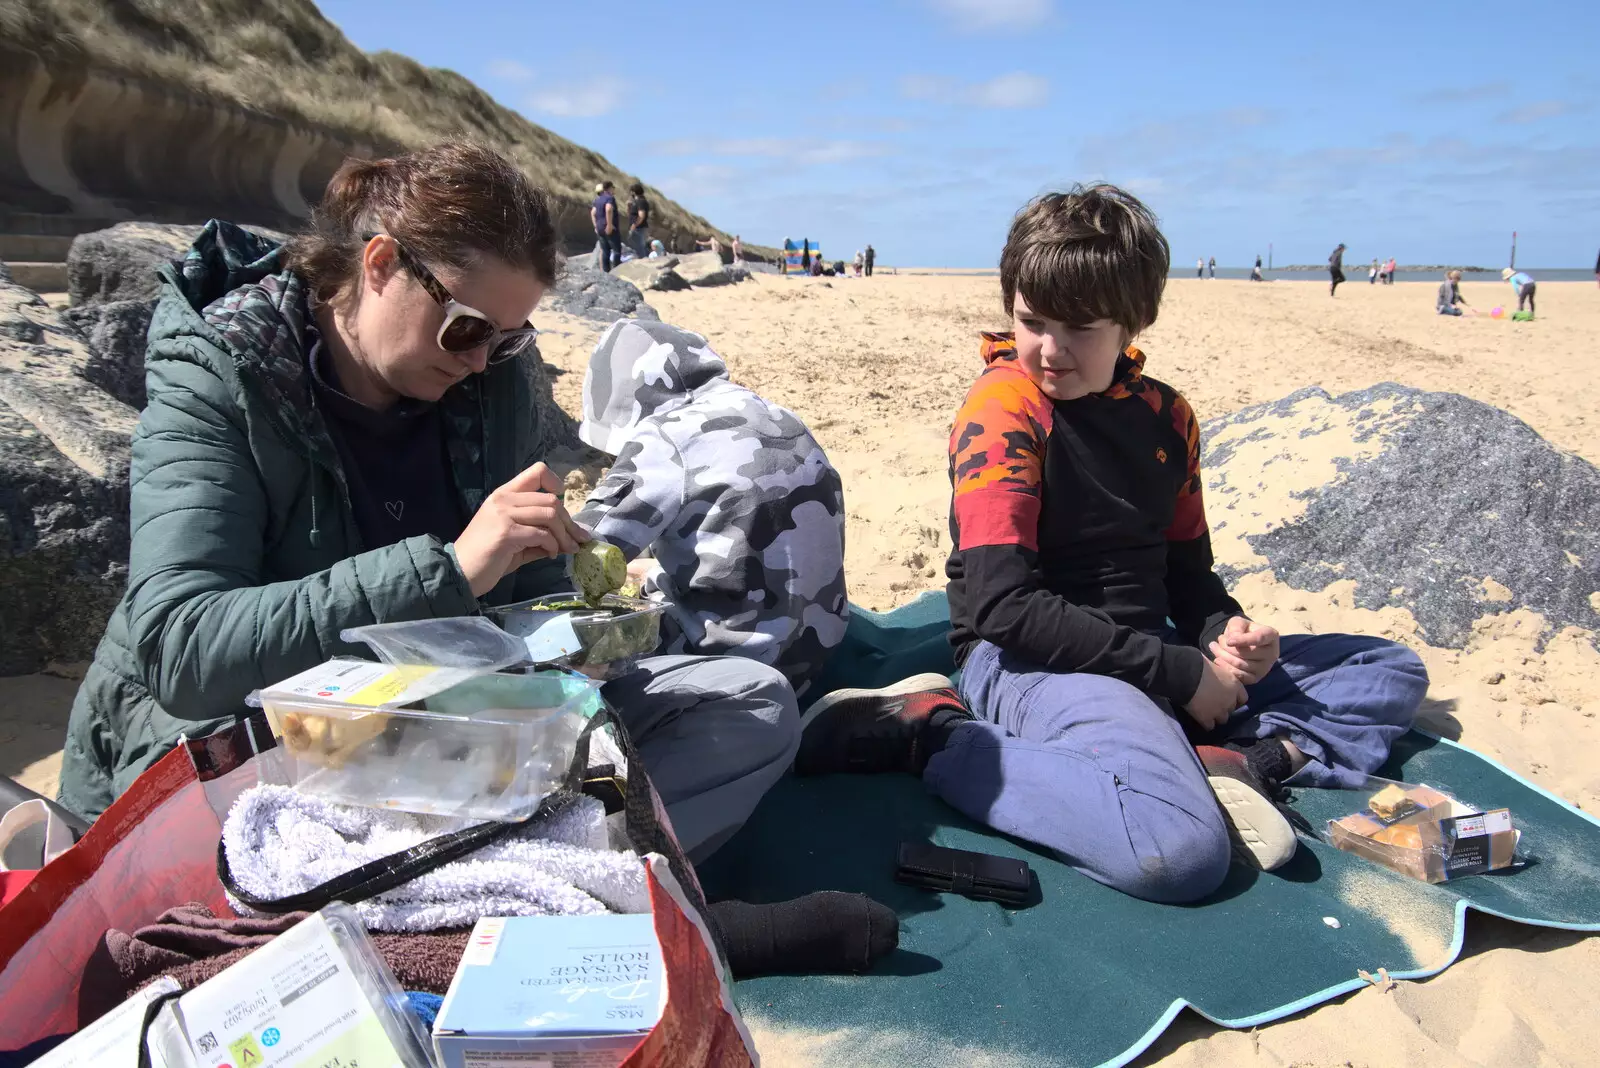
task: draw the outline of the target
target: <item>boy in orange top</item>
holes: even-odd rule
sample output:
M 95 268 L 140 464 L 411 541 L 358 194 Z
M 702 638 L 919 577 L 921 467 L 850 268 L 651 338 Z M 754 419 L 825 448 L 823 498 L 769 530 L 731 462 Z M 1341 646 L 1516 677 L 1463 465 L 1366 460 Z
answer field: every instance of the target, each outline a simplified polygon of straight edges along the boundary
M 1117 188 L 1103 185 L 1040 197 L 1015 218 L 1001 260 L 1002 295 L 1015 332 L 983 336 L 984 369 L 958 413 L 950 441 L 952 553 L 947 564 L 953 645 L 963 675 L 959 692 L 942 676 L 921 676 L 881 691 L 840 691 L 819 701 L 805 715 L 798 773 L 910 771 L 966 815 L 1055 851 L 1088 876 L 1138 897 L 1177 903 L 1205 897 L 1220 886 L 1232 857 L 1267 870 L 1290 860 L 1295 834 L 1274 802 L 1288 785 L 1354 786 L 1386 760 L 1391 743 L 1409 728 L 1427 688 L 1426 670 L 1415 653 L 1390 641 L 1355 635 L 1288 635 L 1247 617 L 1215 573 L 1202 497 L 1198 422 L 1176 389 L 1144 375 L 1145 355 L 1129 343 L 1155 320 L 1169 265 L 1169 247 L 1145 205 Z

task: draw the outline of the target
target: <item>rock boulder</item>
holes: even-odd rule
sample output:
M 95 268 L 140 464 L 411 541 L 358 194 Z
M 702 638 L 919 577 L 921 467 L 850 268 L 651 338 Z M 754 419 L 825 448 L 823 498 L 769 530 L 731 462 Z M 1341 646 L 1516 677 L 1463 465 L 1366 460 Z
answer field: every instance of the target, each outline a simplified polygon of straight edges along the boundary
M 145 405 L 145 356 L 148 330 L 155 304 L 155 300 L 128 300 L 92 304 L 69 308 L 60 314 L 62 319 L 77 330 L 87 344 L 90 358 L 83 372 L 85 378 L 136 410 L 142 410 Z
M 1355 603 L 1362 608 L 1403 607 L 1412 613 L 1427 643 L 1460 649 L 1480 618 L 1521 608 L 1537 611 L 1552 630 L 1573 626 L 1600 633 L 1600 471 L 1586 460 L 1557 449 L 1515 416 L 1459 394 L 1423 391 L 1386 383 L 1334 397 L 1314 387 L 1207 422 L 1203 426 L 1206 504 L 1221 575 L 1230 583 L 1240 575 L 1266 570 L 1296 589 L 1320 590 L 1337 581 L 1353 580 Z
M 645 302 L 639 288 L 625 279 L 569 259 L 555 285 L 547 294 L 541 306 L 550 310 L 607 323 L 629 316 L 652 320 L 660 318 L 655 310 Z
M 674 269 L 678 262 L 678 257 L 668 256 L 655 259 L 634 259 L 617 266 L 611 273 L 634 284 L 642 291 L 676 291 L 690 288 L 689 283 Z
M 33 292 L 0 280 L 0 621 L 0 675 L 35 672 L 51 660 L 89 660 L 126 582 L 128 543 L 128 469 L 130 437 L 137 417 L 133 409 L 92 385 L 86 374 L 92 358 L 83 339 Z
M 681 257 L 674 270 L 693 287 L 708 287 L 728 284 L 734 280 L 717 253 L 708 251 Z

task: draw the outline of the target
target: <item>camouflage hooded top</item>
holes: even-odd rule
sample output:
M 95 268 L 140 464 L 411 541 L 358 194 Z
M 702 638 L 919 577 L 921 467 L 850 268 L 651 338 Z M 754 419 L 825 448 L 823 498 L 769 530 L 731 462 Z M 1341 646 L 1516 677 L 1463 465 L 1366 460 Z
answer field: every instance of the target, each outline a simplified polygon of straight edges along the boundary
M 675 604 L 664 626 L 664 651 L 743 655 L 780 668 L 799 691 L 820 671 L 827 654 L 843 640 L 848 612 L 843 562 L 845 516 L 841 480 L 800 418 L 728 379 L 726 366 L 704 337 L 664 323 L 620 319 L 607 330 L 594 350 L 585 384 L 580 437 L 618 459 L 576 518 L 596 535 L 619 546 L 630 560 L 650 552 L 661 566 L 649 586 Z

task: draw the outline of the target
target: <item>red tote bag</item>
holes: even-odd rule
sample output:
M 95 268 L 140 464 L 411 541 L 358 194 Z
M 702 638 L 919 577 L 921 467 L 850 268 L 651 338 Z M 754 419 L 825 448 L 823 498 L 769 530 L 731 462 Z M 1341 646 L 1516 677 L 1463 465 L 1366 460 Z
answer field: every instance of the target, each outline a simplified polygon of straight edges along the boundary
M 221 915 L 233 915 L 216 871 L 222 820 L 241 791 L 262 781 L 279 781 L 275 740 L 259 714 L 207 738 L 183 743 L 137 779 L 76 844 L 43 869 L 0 909 L 0 1050 L 17 1050 L 52 1036 L 73 1033 L 92 1022 L 79 1012 L 84 969 L 108 929 L 132 930 L 153 922 L 165 909 L 195 900 Z M 702 915 L 703 897 L 692 870 L 673 836 L 665 811 L 625 738 L 617 739 L 631 763 L 627 786 L 629 834 L 646 861 L 654 925 L 662 947 L 668 997 L 660 1022 L 624 1061 L 625 1068 L 754 1068 L 754 1045 L 733 1001 L 727 972 Z

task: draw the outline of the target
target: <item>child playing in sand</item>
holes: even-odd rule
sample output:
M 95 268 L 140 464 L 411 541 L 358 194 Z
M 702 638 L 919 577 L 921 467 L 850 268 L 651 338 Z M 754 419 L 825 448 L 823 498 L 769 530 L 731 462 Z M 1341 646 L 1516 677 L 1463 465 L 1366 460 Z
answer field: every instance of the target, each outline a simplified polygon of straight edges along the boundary
M 725 364 L 703 337 L 661 322 L 626 319 L 615 322 L 599 339 L 585 379 L 580 438 L 617 459 L 575 518 L 577 523 L 635 560 L 648 552 L 654 557 L 629 570 L 672 604 L 663 621 L 662 652 L 745 656 L 779 668 L 801 693 L 845 635 L 847 611 L 843 556 L 845 516 L 841 480 L 814 438 L 797 416 L 729 380 Z
M 1462 275 L 1459 270 L 1450 270 L 1439 288 L 1436 304 L 1437 313 L 1441 315 L 1462 316 L 1464 311 L 1455 305 L 1467 306 L 1467 301 L 1460 295 L 1459 285 Z
M 1522 312 L 1525 306 L 1527 312 L 1530 316 L 1535 314 L 1535 301 L 1536 283 L 1530 274 L 1507 267 L 1501 271 L 1502 278 L 1513 286 L 1518 298 L 1518 312 Z
M 1231 856 L 1268 870 L 1291 859 L 1297 839 L 1274 802 L 1284 785 L 1357 786 L 1385 761 L 1391 744 L 1410 727 L 1428 684 L 1417 654 L 1383 639 L 1343 634 L 1285 636 L 1246 615 L 1215 573 L 1202 498 L 1198 422 L 1178 391 L 1144 374 L 1145 354 L 1128 343 L 1155 321 L 1169 265 L 1168 245 L 1144 204 L 1118 188 L 1102 185 L 1043 196 L 1017 214 L 1001 258 L 1001 293 L 1015 332 L 983 335 L 984 368 L 957 415 L 950 441 L 952 552 L 947 564 L 953 645 L 963 672 L 959 693 L 941 676 L 922 676 L 881 691 L 840 691 L 816 703 L 805 716 L 797 773 L 904 771 L 920 774 L 929 789 L 972 818 L 1057 852 L 1089 877 L 1138 897 L 1165 902 L 1191 902 L 1217 890 Z

